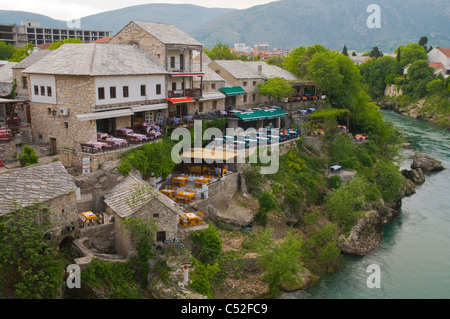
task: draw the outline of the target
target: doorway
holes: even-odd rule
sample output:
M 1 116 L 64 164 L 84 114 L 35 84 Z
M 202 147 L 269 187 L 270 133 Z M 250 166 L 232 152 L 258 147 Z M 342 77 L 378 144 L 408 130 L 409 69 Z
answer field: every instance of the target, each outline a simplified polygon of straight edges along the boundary
M 50 142 L 52 153 L 52 155 L 57 155 L 57 145 L 56 138 L 50 138 Z

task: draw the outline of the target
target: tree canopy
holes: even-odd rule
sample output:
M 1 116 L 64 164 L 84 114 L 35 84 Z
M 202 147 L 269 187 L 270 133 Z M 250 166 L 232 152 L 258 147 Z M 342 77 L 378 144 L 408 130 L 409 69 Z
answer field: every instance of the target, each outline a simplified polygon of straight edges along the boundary
M 228 45 L 222 43 L 218 43 L 210 50 L 205 48 L 204 51 L 207 56 L 213 60 L 234 60 L 238 59 L 236 53 L 232 52 L 229 47 Z
M 27 57 L 33 52 L 34 48 L 32 42 L 30 42 L 26 44 L 24 48 L 22 48 L 16 49 L 14 53 L 10 59 L 8 59 L 8 61 L 13 62 L 19 62 L 26 58 Z
M 16 49 L 12 44 L 8 44 L 3 41 L 0 41 L 0 60 L 7 60 L 12 58 L 16 50 Z
M 399 46 L 394 52 L 398 54 L 399 50 L 400 52 L 400 61 L 399 63 L 401 68 L 404 68 L 405 66 L 418 60 L 428 60 L 427 52 L 425 48 L 417 43 L 411 43 L 406 46 Z
M 67 38 L 68 39 L 58 41 L 51 44 L 49 48 L 49 50 L 55 50 L 57 49 L 64 44 L 69 43 L 82 43 L 84 42 L 79 39 Z
M 294 90 L 291 85 L 286 82 L 283 78 L 277 77 L 270 78 L 264 83 L 258 83 L 258 86 L 260 94 L 267 96 L 273 99 L 280 99 L 285 98 L 291 96 Z

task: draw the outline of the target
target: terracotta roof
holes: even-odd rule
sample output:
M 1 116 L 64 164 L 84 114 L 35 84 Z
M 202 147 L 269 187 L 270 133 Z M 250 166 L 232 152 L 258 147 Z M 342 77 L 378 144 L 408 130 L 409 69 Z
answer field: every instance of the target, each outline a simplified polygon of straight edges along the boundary
M 106 38 L 101 38 L 97 40 L 92 42 L 93 43 L 105 43 L 109 42 L 112 38 L 113 37 L 104 37 Z
M 13 199 L 22 207 L 25 207 L 33 204 L 36 199 L 42 202 L 68 194 L 76 190 L 77 188 L 72 178 L 68 173 L 60 161 L 44 164 L 38 164 L 10 171 L 0 175 L 0 216 L 8 213 L 14 210 Z
M 42 50 L 45 50 L 49 48 L 51 44 L 49 43 L 44 43 L 39 45 L 35 48 Z
M 450 57 L 450 48 L 438 48 L 440 47 L 436 48 L 442 52 L 442 53 L 448 57 Z
M 435 69 L 436 69 L 440 67 L 444 67 L 444 65 L 442 63 L 438 62 L 430 62 L 429 65 L 431 67 Z

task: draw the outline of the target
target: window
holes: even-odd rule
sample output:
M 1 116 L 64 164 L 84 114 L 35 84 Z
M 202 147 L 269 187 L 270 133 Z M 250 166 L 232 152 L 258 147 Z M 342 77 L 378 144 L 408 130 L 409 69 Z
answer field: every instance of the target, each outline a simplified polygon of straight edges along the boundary
M 161 84 L 156 84 L 156 94 L 159 95 L 161 94 Z
M 180 70 L 184 70 L 184 55 L 182 54 L 180 54 Z
M 39 88 L 36 84 L 34 87 L 34 93 L 35 95 L 39 95 Z
M 216 84 L 214 83 L 211 84 L 211 89 L 215 89 L 216 88 Z
M 45 96 L 45 86 L 40 86 L 40 94 L 43 96 Z
M 155 213 L 154 215 L 153 213 L 153 218 L 159 218 L 159 213 Z
M 256 94 L 253 94 L 252 99 L 253 102 L 257 101 L 256 100 Z
M 140 88 L 141 96 L 146 96 L 146 85 L 141 85 Z
M 51 97 L 52 95 L 52 88 L 49 86 L 47 86 L 47 96 Z
M 116 97 L 116 87 L 110 87 L 110 97 L 111 99 L 115 99 Z
M 213 110 L 215 110 L 217 109 L 217 101 L 213 101 L 213 108 L 212 106 Z
M 27 82 L 27 77 L 25 76 L 23 77 L 22 78 L 22 85 L 23 83 L 22 87 L 25 89 L 28 87 Z
M 201 101 L 199 104 L 199 111 L 200 113 L 203 112 L 203 104 Z
M 47 108 L 47 111 L 48 115 L 51 115 L 52 110 L 50 109 L 52 108 Z
M 127 86 L 123 86 L 123 96 L 124 98 L 128 98 L 129 96 L 129 87 Z
M 175 68 L 175 57 L 170 57 L 170 68 Z
M 243 95 L 243 102 L 246 103 L 247 101 L 247 95 Z
M 99 87 L 98 90 L 98 99 L 100 100 L 104 100 L 105 98 L 105 91 L 104 87 Z
M 247 82 L 245 80 L 243 83 L 243 86 L 247 86 Z
M 65 128 L 68 128 L 69 126 L 69 124 L 66 120 L 64 123 Z
M 157 242 L 164 242 L 166 239 L 166 232 L 164 231 L 160 232 L 157 232 Z
M 253 81 L 253 86 L 256 86 L 257 82 L 255 81 Z
M 154 112 L 150 111 L 146 111 L 144 114 L 145 123 L 146 121 L 147 123 L 150 122 L 154 121 Z
M 172 82 L 172 90 L 176 90 L 176 82 Z

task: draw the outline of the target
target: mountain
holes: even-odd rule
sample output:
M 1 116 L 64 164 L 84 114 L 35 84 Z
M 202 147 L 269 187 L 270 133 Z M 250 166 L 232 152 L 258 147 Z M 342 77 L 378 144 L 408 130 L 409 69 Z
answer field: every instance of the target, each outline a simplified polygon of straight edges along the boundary
M 259 5 L 243 10 L 219 8 L 207 8 L 195 5 L 179 4 L 150 4 L 133 6 L 92 15 L 81 18 L 81 28 L 92 29 L 111 30 L 115 33 L 132 20 L 160 22 L 173 24 L 195 38 L 209 48 L 220 42 L 232 47 L 234 43 L 241 42 L 251 45 L 261 43 L 269 43 L 271 48 L 275 47 L 288 49 L 320 43 L 332 49 L 341 50 L 345 44 L 349 50 L 367 51 L 377 46 L 385 53 L 392 52 L 400 45 L 418 41 L 423 36 L 427 36 L 429 40 L 428 45 L 450 47 L 450 0 L 380 0 L 374 1 L 381 9 L 381 28 L 369 29 L 366 22 L 371 13 L 367 13 L 368 6 L 374 2 L 370 0 L 280 0 L 263 5 Z M 66 27 L 66 22 L 50 18 L 42 15 L 25 12 L 0 10 L 0 23 L 13 23 L 20 24 L 21 20 L 39 21 L 42 26 L 55 27 Z
M 350 49 L 362 50 L 367 51 L 377 46 L 385 52 L 391 52 L 400 45 L 418 41 L 421 36 L 427 36 L 431 45 L 450 46 L 450 2 L 446 0 L 379 0 L 375 2 L 368 0 L 283 0 L 227 13 L 206 23 L 190 34 L 208 47 L 220 42 L 230 45 L 237 42 L 241 42 L 249 44 L 268 43 L 273 47 L 290 49 L 300 46 L 306 46 L 319 43 L 333 49 L 342 50 L 344 44 Z M 367 7 L 373 3 L 378 4 L 381 10 L 381 28 L 368 29 L 367 20 L 373 11 L 367 13 Z
M 133 6 L 92 15 L 81 18 L 81 28 L 86 29 L 96 29 L 117 32 L 120 30 L 132 20 L 137 20 L 157 22 L 173 24 L 187 33 L 191 33 L 195 29 L 212 19 L 216 18 L 222 15 L 236 10 L 237 9 L 219 8 L 208 8 L 194 5 L 182 4 L 161 4 L 149 4 Z M 56 20 L 43 15 L 20 11 L 0 10 L 0 23 L 7 23 L 20 25 L 21 20 L 39 21 L 42 27 L 59 27 L 63 28 L 67 27 L 66 21 Z

